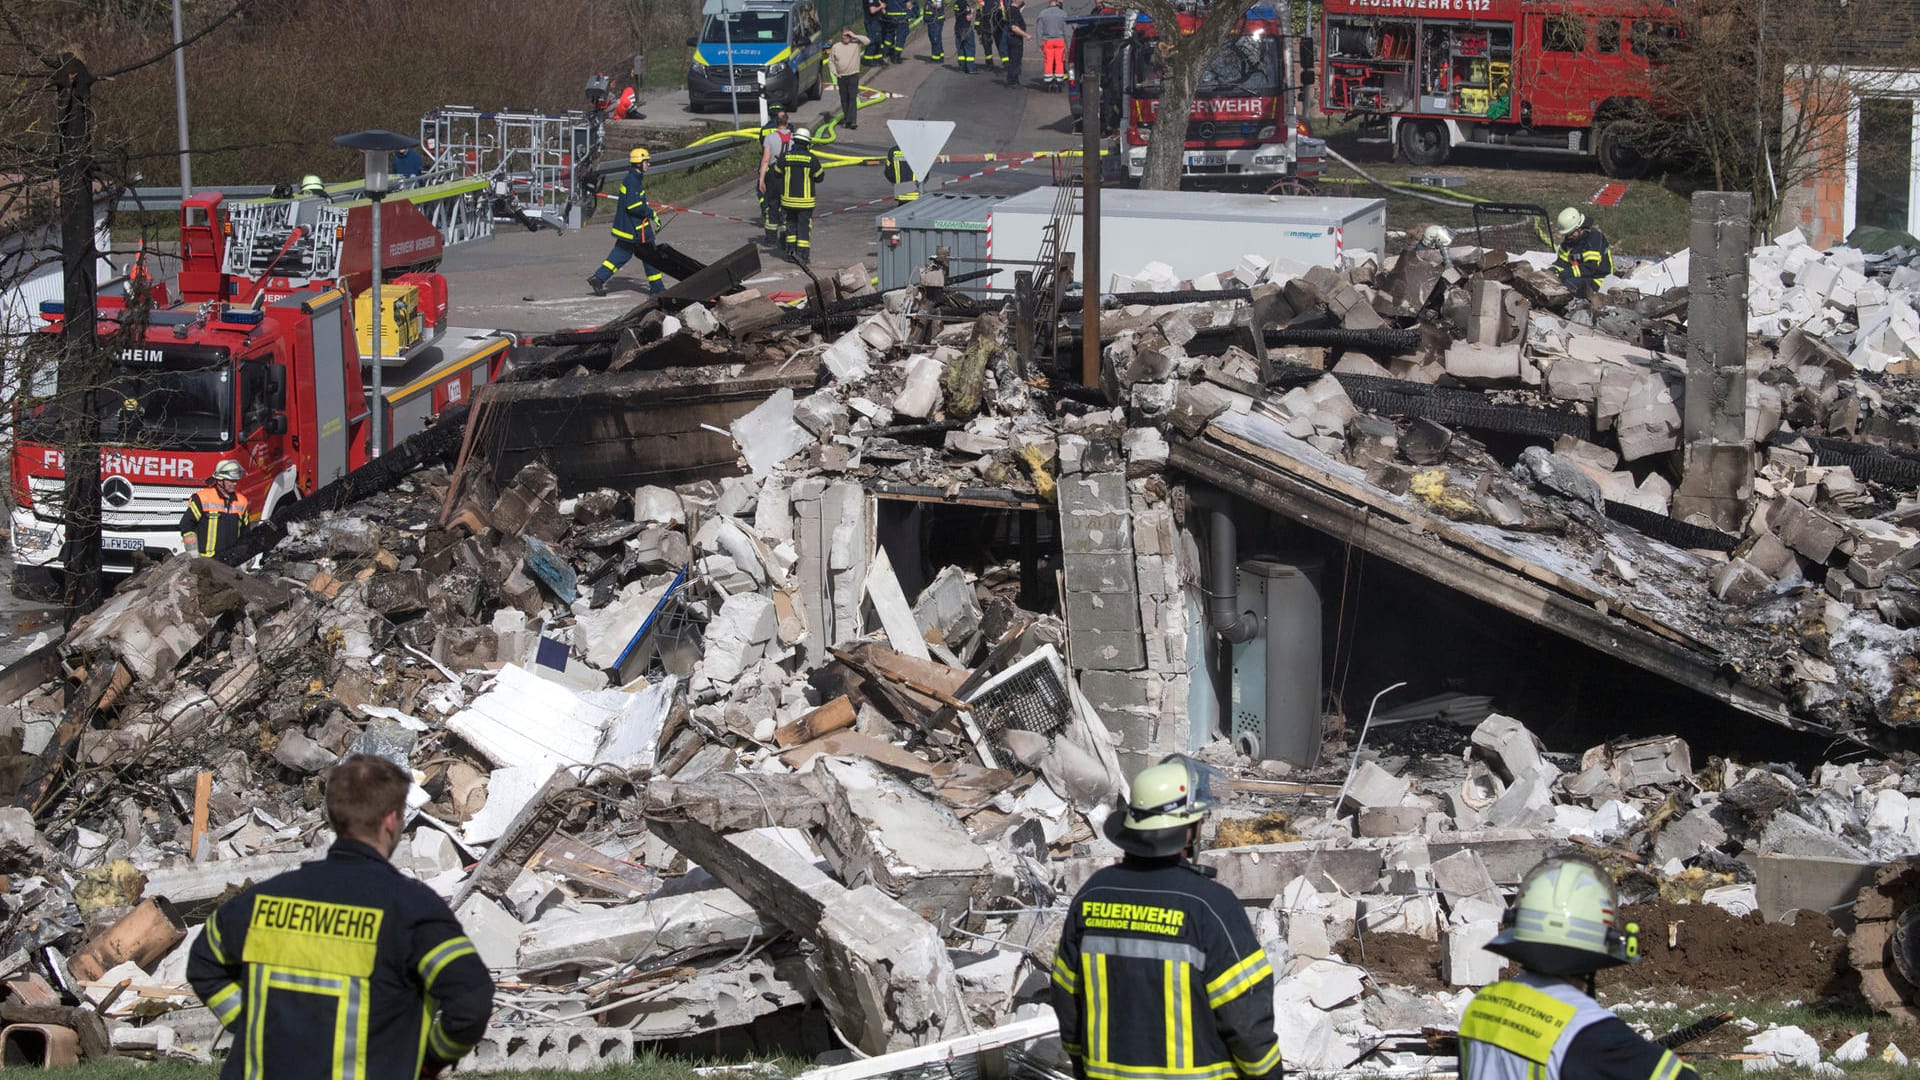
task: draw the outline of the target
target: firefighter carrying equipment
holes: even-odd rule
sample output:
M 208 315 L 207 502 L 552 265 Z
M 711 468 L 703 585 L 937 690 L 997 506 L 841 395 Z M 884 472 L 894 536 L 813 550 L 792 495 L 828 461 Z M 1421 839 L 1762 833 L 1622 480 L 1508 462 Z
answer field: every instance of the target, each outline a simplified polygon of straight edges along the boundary
M 895 146 L 889 150 L 885 163 L 886 176 L 889 183 L 893 185 L 895 202 L 903 203 L 917 200 L 920 196 L 920 190 L 912 167 L 905 161 L 903 153 L 899 147 Z
M 650 206 L 645 190 L 644 161 L 632 161 L 616 196 L 616 211 L 610 230 L 614 240 L 614 247 L 587 281 L 596 295 L 604 295 L 604 284 L 633 256 L 640 255 L 650 294 L 665 292 L 663 273 L 645 259 L 657 236 L 659 223 L 657 210 Z M 647 154 L 643 148 L 633 151 L 635 156 Z
M 1576 855 L 1547 859 L 1528 872 L 1521 883 L 1516 904 L 1509 911 L 1503 929 L 1484 948 L 1514 960 L 1529 970 L 1557 976 L 1577 975 L 1638 961 L 1638 926 L 1630 923 L 1620 926 L 1617 893 L 1612 879 L 1596 863 Z
M 1668 1050 L 1638 1035 L 1622 1020 L 1561 978 L 1523 971 L 1513 979 L 1492 984 L 1480 991 L 1466 1009 L 1460 1026 L 1459 1075 L 1463 1080 L 1699 1080 L 1697 1073 Z
M 370 845 L 340 838 L 325 856 L 242 892 L 217 910 L 189 952 L 188 977 L 197 995 L 235 1039 L 222 1071 L 223 1080 L 322 1078 L 329 1080 L 407 1080 L 461 1058 L 484 1036 L 494 987 L 483 962 L 447 904 L 422 883 L 407 878 Z
M 1129 856 L 1119 864 L 1097 871 L 1073 899 L 1052 968 L 1050 993 L 1063 1045 L 1083 1080 L 1247 1080 L 1280 1075 L 1281 1056 L 1274 1028 L 1273 972 L 1236 895 L 1182 859 Z
M 236 491 L 231 501 L 210 484 L 191 495 L 180 520 L 179 529 L 184 542 L 198 543 L 198 555 L 211 557 L 237 542 L 250 523 L 250 507 L 248 497 Z M 238 462 L 226 461 L 216 468 L 215 478 L 226 479 L 221 473 L 230 464 L 236 473 L 239 468 Z

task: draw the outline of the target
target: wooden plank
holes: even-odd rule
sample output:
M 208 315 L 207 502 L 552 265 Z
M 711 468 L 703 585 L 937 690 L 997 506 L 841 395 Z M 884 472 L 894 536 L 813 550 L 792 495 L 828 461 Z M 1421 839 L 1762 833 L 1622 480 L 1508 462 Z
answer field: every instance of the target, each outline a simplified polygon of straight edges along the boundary
M 547 871 L 561 875 L 582 888 L 618 899 L 632 900 L 651 895 L 658 885 L 658 879 L 652 872 L 636 864 L 614 859 L 562 833 L 549 839 L 529 863 L 527 868 Z
M 207 854 L 205 849 L 209 824 L 210 802 L 212 775 L 211 771 L 201 771 L 196 775 L 189 853 L 191 861 L 197 863 L 203 861 Z
M 849 697 L 843 694 L 813 710 L 796 720 L 777 728 L 774 737 L 776 744 L 783 748 L 789 748 L 839 730 L 851 727 L 856 719 L 856 711 Z
M 796 747 L 781 754 L 781 761 L 792 768 L 799 768 L 816 756 L 823 754 L 864 758 L 880 764 L 921 776 L 933 776 L 936 766 L 919 756 L 885 741 L 853 730 L 835 732 Z
M 885 675 L 896 676 L 911 687 L 922 688 L 937 699 L 939 695 L 954 696 L 971 675 L 971 671 L 930 659 L 921 659 L 875 644 L 866 644 L 854 650 L 854 654 L 875 670 Z

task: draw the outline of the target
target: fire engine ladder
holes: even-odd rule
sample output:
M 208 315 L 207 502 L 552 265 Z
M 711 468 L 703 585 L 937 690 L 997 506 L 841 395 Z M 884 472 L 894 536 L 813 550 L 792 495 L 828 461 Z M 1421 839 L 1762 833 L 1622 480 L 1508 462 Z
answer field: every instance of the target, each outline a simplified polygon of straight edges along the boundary
M 228 211 L 233 230 L 223 269 L 225 273 L 259 279 L 269 273 L 296 279 L 330 279 L 338 276 L 341 242 L 349 209 L 365 202 L 364 198 L 333 202 L 310 197 L 235 203 Z M 491 237 L 494 222 L 488 210 L 487 182 L 477 177 L 423 183 L 396 191 L 387 198 L 413 202 L 439 230 L 447 247 Z
M 482 178 L 488 183 L 490 212 L 495 221 L 511 221 L 534 227 L 542 223 L 557 229 L 578 226 L 584 201 L 592 196 L 579 185 L 599 150 L 596 126 L 585 112 L 571 111 L 556 115 L 527 112 L 485 111 L 463 106 L 444 106 L 421 117 L 421 138 L 433 146 L 439 173 L 462 178 Z

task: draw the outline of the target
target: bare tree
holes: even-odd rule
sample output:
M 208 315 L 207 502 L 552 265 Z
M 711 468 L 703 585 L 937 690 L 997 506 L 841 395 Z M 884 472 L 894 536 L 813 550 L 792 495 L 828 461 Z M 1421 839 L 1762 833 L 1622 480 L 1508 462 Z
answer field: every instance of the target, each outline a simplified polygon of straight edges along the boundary
M 1153 129 L 1149 137 L 1141 188 L 1177 190 L 1182 175 L 1189 122 L 1198 86 L 1210 62 L 1236 30 L 1256 0 L 1222 0 L 1206 8 L 1193 32 L 1182 33 L 1178 7 L 1170 0 L 1137 0 L 1137 6 L 1151 17 L 1159 35 L 1154 44 L 1162 78 Z
M 1671 34 L 1652 34 L 1636 21 L 1633 47 L 1651 54 L 1651 106 L 1619 121 L 1615 132 L 1646 156 L 1695 164 L 1717 189 L 1752 192 L 1755 229 L 1773 229 L 1790 194 L 1825 173 L 1859 163 L 1859 145 L 1847 133 L 1861 99 L 1913 96 L 1896 87 L 1912 78 L 1920 60 L 1913 7 L 1907 3 L 1828 0 L 1716 0 L 1711 4 L 1679 6 Z

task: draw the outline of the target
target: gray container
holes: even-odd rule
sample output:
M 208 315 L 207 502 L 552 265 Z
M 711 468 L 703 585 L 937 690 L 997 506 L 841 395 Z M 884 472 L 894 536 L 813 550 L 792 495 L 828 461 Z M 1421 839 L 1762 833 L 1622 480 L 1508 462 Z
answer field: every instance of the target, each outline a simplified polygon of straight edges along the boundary
M 948 248 L 951 274 L 961 275 L 986 268 L 991 244 L 989 222 L 993 209 L 1006 197 L 931 192 L 912 202 L 892 207 L 875 217 L 879 235 L 879 287 L 884 291 L 909 284 L 941 246 Z M 956 286 L 955 291 L 977 298 L 989 297 L 989 279 L 982 278 Z
M 1321 707 L 1322 613 L 1319 584 L 1323 571 L 1322 560 L 1248 559 L 1239 564 L 1238 590 L 1243 608 L 1259 617 L 1260 631 L 1249 641 L 1231 646 L 1231 737 L 1236 748 L 1258 759 L 1278 759 L 1308 768 L 1318 764 L 1323 736 Z

